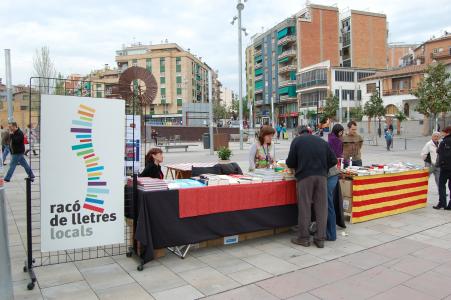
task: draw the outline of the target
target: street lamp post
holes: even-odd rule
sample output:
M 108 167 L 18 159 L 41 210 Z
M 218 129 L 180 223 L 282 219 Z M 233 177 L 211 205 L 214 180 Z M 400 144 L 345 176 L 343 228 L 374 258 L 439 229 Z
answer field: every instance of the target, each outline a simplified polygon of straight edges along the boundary
M 239 78 L 239 112 L 240 132 L 240 150 L 243 150 L 243 114 L 242 91 L 242 30 L 247 35 L 246 29 L 241 26 L 241 13 L 244 8 L 244 5 L 241 0 L 238 0 L 236 8 L 237 8 L 237 16 L 234 17 L 231 23 L 234 24 L 235 20 L 239 21 L 238 22 L 238 56 Z M 243 0 L 243 2 L 247 2 L 247 0 Z

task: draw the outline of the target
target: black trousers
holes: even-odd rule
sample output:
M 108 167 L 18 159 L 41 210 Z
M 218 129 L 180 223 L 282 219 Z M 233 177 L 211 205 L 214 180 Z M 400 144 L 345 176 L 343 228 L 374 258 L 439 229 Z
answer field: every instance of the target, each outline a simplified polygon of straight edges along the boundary
M 441 168 L 440 172 L 439 181 L 439 206 L 445 207 L 447 206 L 446 193 L 446 184 L 448 181 L 448 190 L 450 190 L 451 192 L 451 170 L 446 170 L 442 168 Z M 451 207 L 451 200 L 449 204 Z M 451 198 L 451 194 L 450 192 L 450 196 Z

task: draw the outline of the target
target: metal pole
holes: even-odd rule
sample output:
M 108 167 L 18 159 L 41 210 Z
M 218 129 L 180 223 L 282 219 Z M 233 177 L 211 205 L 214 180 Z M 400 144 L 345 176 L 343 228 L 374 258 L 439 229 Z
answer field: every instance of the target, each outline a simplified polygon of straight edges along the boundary
M 8 113 L 8 122 L 12 122 L 14 121 L 13 112 L 12 91 L 12 87 L 11 68 L 10 53 L 10 49 L 5 49 L 5 66 L 7 93 Z
M 238 15 L 238 44 L 239 66 L 239 111 L 240 133 L 240 150 L 243 150 L 243 113 L 242 92 L 242 35 L 241 16 L 241 12 L 244 8 L 244 4 L 239 0 L 238 1 L 237 7 Z
M 253 125 L 253 103 L 252 98 L 250 102 L 248 102 L 249 107 L 250 123 L 250 128 L 251 128 L 255 127 Z
M 350 121 L 350 98 L 349 100 L 350 96 L 349 98 L 350 95 L 348 94 L 346 95 L 347 103 L 347 123 L 351 122 Z
M 210 155 L 214 155 L 214 150 L 213 131 L 213 107 L 212 88 L 212 74 L 210 70 L 208 72 L 208 89 L 209 109 L 209 125 L 210 145 Z
M 339 93 L 339 123 L 341 124 L 343 123 L 342 114 L 342 89 L 340 86 Z

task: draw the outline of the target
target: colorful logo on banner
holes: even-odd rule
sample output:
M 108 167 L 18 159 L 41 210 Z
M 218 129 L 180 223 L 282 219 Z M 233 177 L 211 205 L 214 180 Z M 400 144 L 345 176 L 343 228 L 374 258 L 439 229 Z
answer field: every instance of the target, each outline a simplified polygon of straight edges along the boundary
M 104 209 L 104 201 L 101 196 L 109 193 L 109 189 L 107 189 L 107 182 L 102 180 L 102 175 L 104 167 L 100 162 L 100 158 L 95 153 L 92 135 L 92 126 L 95 115 L 95 109 L 80 103 L 78 113 L 79 119 L 75 119 L 71 122 L 73 126 L 70 131 L 74 134 L 78 144 L 72 146 L 72 150 L 76 153 L 77 157 L 82 158 L 85 164 L 87 175 L 87 191 L 83 206 L 83 208 L 92 211 L 103 213 Z

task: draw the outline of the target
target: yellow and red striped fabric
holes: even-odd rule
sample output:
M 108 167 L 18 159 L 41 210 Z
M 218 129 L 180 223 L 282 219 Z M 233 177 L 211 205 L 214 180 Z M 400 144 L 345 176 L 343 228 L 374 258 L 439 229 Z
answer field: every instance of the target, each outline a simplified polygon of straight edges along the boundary
M 391 215 L 397 214 L 416 209 L 425 207 L 427 202 L 428 186 L 428 179 L 429 175 L 427 170 L 417 170 L 391 174 L 353 177 L 353 188 L 352 219 L 352 223 L 362 222 Z

